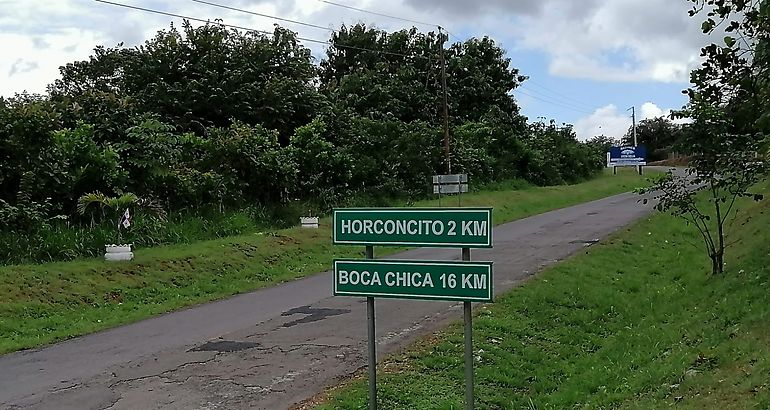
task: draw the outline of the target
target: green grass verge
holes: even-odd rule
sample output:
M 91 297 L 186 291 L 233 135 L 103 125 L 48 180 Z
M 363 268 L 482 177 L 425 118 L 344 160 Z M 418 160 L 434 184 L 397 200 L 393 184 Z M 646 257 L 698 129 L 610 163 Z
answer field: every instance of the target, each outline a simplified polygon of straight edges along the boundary
M 295 228 L 198 242 L 187 245 L 177 245 L 138 250 L 134 261 L 126 263 L 109 263 L 96 259 L 34 265 L 0 266 L 0 353 L 34 347 L 150 317 L 162 313 L 287 281 L 329 269 L 332 258 L 360 256 L 363 249 L 356 247 L 332 246 L 328 219 L 322 219 L 322 229 L 306 230 Z M 616 176 L 605 174 L 592 180 L 576 185 L 472 193 L 463 196 L 463 206 L 493 206 L 496 224 L 630 190 L 640 185 L 643 179 L 629 171 Z M 421 201 L 418 206 L 435 206 L 437 201 Z M 397 250 L 385 248 L 378 250 L 378 256 Z
M 770 409 L 770 231 L 770 200 L 745 204 L 746 213 L 740 213 L 729 233 L 739 242 L 728 251 L 727 271 L 723 276 L 710 277 L 710 262 L 701 249 L 697 232 L 669 215 L 658 214 L 556 266 L 488 305 L 477 309 L 474 324 L 474 341 L 477 409 L 525 409 L 608 408 L 647 409 L 675 407 L 685 409 Z M 382 409 L 463 409 L 463 337 L 461 324 L 456 324 L 382 362 L 378 381 Z M 358 379 L 330 394 L 331 398 L 320 409 L 364 409 L 367 401 L 366 380 Z M 770 183 L 760 187 L 767 198 Z

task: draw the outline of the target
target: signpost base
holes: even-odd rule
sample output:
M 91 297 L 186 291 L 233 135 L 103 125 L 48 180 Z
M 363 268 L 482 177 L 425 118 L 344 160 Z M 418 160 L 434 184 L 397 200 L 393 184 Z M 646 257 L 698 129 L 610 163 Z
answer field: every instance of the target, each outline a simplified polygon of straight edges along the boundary
M 474 382 L 473 359 L 472 326 L 472 315 L 471 302 L 467 301 L 464 304 L 464 331 L 465 347 L 464 351 L 465 361 L 465 368 L 466 390 L 465 394 L 466 410 L 474 410 Z
M 378 406 L 376 378 L 377 357 L 376 352 L 375 297 L 406 298 L 432 300 L 463 300 L 464 327 L 465 395 L 466 409 L 474 409 L 474 358 L 472 334 L 472 302 L 491 302 L 493 298 L 492 262 L 471 262 L 471 248 L 492 248 L 492 208 L 459 208 L 368 208 L 334 209 L 333 214 L 333 244 L 365 245 L 365 260 L 347 259 L 334 259 L 333 290 L 334 296 L 359 296 L 367 298 L 367 326 L 369 410 L 376 410 Z M 462 261 L 374 260 L 374 245 L 395 245 L 462 248 Z M 459 177 L 458 185 L 438 184 L 438 195 L 443 194 L 442 185 L 456 186 L 459 204 L 462 193 L 467 192 L 467 177 Z
M 375 310 L 374 297 L 367 297 L 368 341 L 368 364 L 369 386 L 369 410 L 377 410 L 376 376 L 376 366 L 377 362 L 376 357 L 375 319 Z
M 472 322 L 472 306 L 470 301 L 463 302 L 464 318 L 464 343 L 465 371 L 466 393 L 465 391 L 466 410 L 473 410 L 474 406 L 474 380 L 473 361 Z M 462 261 L 470 261 L 471 257 L 469 248 L 462 248 Z
M 377 410 L 376 372 L 376 366 L 377 362 L 376 355 L 375 315 L 375 306 L 374 297 L 367 297 L 367 324 L 368 346 L 368 365 L 369 387 L 369 410 Z M 374 259 L 373 250 L 373 246 L 366 246 L 366 259 Z

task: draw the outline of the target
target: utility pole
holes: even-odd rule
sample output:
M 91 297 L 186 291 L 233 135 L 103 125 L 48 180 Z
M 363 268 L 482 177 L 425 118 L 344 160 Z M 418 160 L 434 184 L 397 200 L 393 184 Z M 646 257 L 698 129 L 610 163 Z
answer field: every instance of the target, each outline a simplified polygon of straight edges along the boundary
M 632 111 L 632 128 L 634 147 L 638 146 L 636 131 L 635 111 L 635 107 L 633 105 L 632 107 L 628 109 Z
M 444 144 L 445 158 L 447 166 L 447 174 L 451 174 L 450 142 L 448 112 L 448 94 L 446 80 L 446 63 L 444 53 L 444 43 L 445 39 L 442 31 L 442 27 L 438 26 L 441 50 L 440 51 L 441 71 L 443 94 L 444 140 Z

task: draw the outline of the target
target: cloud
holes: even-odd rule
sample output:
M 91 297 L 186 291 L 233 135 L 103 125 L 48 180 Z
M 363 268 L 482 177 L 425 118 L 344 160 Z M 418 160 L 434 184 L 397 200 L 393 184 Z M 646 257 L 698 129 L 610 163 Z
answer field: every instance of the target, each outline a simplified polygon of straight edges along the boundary
M 549 73 L 557 76 L 600 81 L 643 81 L 686 82 L 688 72 L 699 62 L 699 48 L 704 39 L 700 34 L 698 19 L 687 17 L 687 1 L 655 0 L 632 2 L 625 0 L 491 0 L 472 2 L 464 0 L 395 0 L 386 2 L 371 0 L 337 0 L 351 6 L 444 26 L 457 35 L 489 35 L 509 49 L 536 50 L 547 57 Z M 87 58 L 95 45 L 114 46 L 119 43 L 134 46 L 153 36 L 157 30 L 167 28 L 172 20 L 178 26 L 181 20 L 89 1 L 75 0 L 58 0 L 49 2 L 26 1 L 4 9 L 0 16 L 0 29 L 5 55 L 0 57 L 0 96 L 26 89 L 40 92 L 55 79 L 58 66 L 74 60 Z M 232 0 L 228 2 L 213 2 L 333 28 L 363 22 L 388 30 L 410 27 L 411 23 L 337 7 L 315 0 Z M 275 20 L 223 9 L 190 1 L 178 2 L 163 2 L 156 0 L 136 0 L 128 4 L 211 20 L 222 19 L 225 23 L 272 31 Z M 40 63 L 23 81 L 9 79 L 7 75 L 17 59 Z M 305 37 L 322 40 L 329 39 L 330 31 L 282 22 L 281 24 Z M 323 45 L 307 43 L 317 57 L 323 53 Z M 434 25 L 418 25 L 421 30 L 436 30 Z
M 595 136 L 604 135 L 614 138 L 621 138 L 632 124 L 630 116 L 619 112 L 617 107 L 613 104 L 598 108 L 590 115 L 576 121 L 573 127 L 577 135 L 579 140 L 585 141 Z
M 50 47 L 50 44 L 49 44 L 43 39 L 39 37 L 33 37 L 32 40 L 33 46 L 38 49 L 45 49 Z
M 609 104 L 596 110 L 591 114 L 576 121 L 573 127 L 577 135 L 579 140 L 584 141 L 596 136 L 603 135 L 618 139 L 624 136 L 632 125 L 631 111 L 620 111 L 614 104 Z M 652 102 L 645 102 L 637 113 L 637 121 L 662 117 L 668 118 L 673 110 L 662 108 Z M 679 119 L 672 121 L 679 124 L 691 122 L 687 119 Z
M 12 65 L 8 75 L 8 77 L 12 77 L 18 74 L 22 74 L 27 73 L 36 69 L 39 67 L 39 63 L 32 61 L 26 61 L 22 59 L 17 59 Z
M 3 52 L 0 56 L 0 95 L 9 96 L 16 92 L 26 91 L 39 93 L 45 91 L 45 87 L 57 77 L 59 66 L 76 59 L 82 59 L 88 56 L 94 44 L 100 43 L 102 39 L 97 33 L 73 29 L 68 29 L 55 34 L 45 34 L 40 36 L 40 40 L 45 42 L 51 46 L 47 48 L 35 47 L 35 42 L 32 37 L 19 34 L 0 33 L 0 44 L 4 45 Z M 67 47 L 76 44 L 75 48 L 67 51 Z
M 546 2 L 541 0 L 518 0 L 514 1 L 506 0 L 489 0 L 478 2 L 469 2 L 466 0 L 405 0 L 406 5 L 416 10 L 424 11 L 428 11 L 434 14 L 439 13 L 449 16 L 466 18 L 469 16 L 476 16 L 491 13 L 503 13 L 527 15 L 531 15 L 540 14 L 543 10 Z
M 551 74 L 565 77 L 605 81 L 637 81 L 686 82 L 688 73 L 699 63 L 699 48 L 708 40 L 701 34 L 699 19 L 687 16 L 688 2 L 673 2 L 669 0 L 647 0 L 643 2 L 631 2 L 623 0 L 609 0 L 601 2 L 566 2 L 558 0 L 545 0 L 549 2 L 548 12 L 521 18 L 518 27 L 514 32 L 522 48 L 544 52 L 549 57 L 549 70 Z

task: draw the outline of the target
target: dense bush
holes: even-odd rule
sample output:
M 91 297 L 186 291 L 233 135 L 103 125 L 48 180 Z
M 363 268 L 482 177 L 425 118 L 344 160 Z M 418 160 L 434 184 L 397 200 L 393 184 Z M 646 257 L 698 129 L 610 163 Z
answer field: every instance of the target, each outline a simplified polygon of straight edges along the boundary
M 166 222 L 138 212 L 132 228 L 122 238 L 141 246 L 184 242 L 291 224 L 308 209 L 321 213 L 335 206 L 386 204 L 395 197 L 411 200 L 428 195 L 431 175 L 448 171 L 443 151 L 442 95 L 436 51 L 445 38 L 412 30 L 387 33 L 358 25 L 335 32 L 325 59 L 317 66 L 293 33 L 277 27 L 273 36 L 228 30 L 216 24 L 195 28 L 186 23 L 181 31 L 172 26 L 137 48 L 97 48 L 90 59 L 65 65 L 46 96 L 17 95 L 0 101 L 0 263 L 56 260 L 97 254 L 103 244 L 114 239 L 115 221 L 75 213 L 78 198 L 91 192 L 114 196 L 132 193 L 160 204 L 171 215 Z M 524 80 L 492 39 L 484 38 L 453 44 L 446 49 L 453 172 L 469 173 L 474 185 L 513 180 L 541 184 L 556 184 L 588 178 L 603 166 L 604 155 L 597 145 L 578 143 L 572 130 L 549 123 L 527 124 L 510 92 Z

